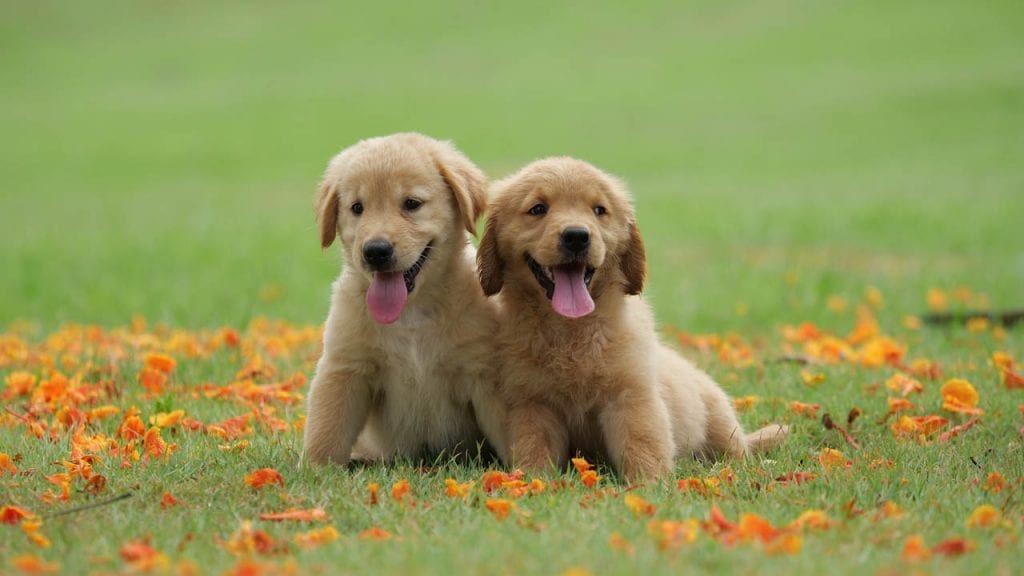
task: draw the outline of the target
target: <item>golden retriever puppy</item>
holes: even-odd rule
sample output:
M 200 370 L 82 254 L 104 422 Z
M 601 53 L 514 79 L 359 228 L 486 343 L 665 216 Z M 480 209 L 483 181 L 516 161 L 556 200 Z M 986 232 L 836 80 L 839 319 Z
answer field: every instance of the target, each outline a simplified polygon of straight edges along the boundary
M 645 252 L 628 193 L 621 182 L 585 162 L 570 158 L 551 158 L 534 162 L 495 185 L 478 257 L 479 278 L 486 294 L 499 294 L 501 320 L 496 338 L 500 359 L 499 393 L 507 407 L 506 435 L 498 451 L 514 465 L 532 469 L 550 465 L 565 467 L 572 449 L 607 460 L 628 479 L 663 476 L 673 470 L 675 457 L 741 455 L 776 444 L 788 433 L 783 426 L 770 427 L 745 436 L 729 398 L 711 378 L 657 340 L 652 311 L 639 295 L 645 282 Z
M 496 329 L 495 309 L 482 292 L 475 273 L 475 251 L 468 239 L 486 202 L 486 179 L 480 170 L 451 145 L 419 134 L 406 133 L 360 141 L 332 158 L 325 172 L 317 201 L 321 243 L 325 249 L 340 235 L 345 266 L 334 284 L 323 337 L 323 351 L 310 387 L 303 450 L 304 460 L 316 464 L 330 461 L 344 466 L 352 458 L 355 445 L 357 458 L 421 457 L 474 450 L 483 438 L 475 417 L 488 418 L 494 401 L 493 333 Z

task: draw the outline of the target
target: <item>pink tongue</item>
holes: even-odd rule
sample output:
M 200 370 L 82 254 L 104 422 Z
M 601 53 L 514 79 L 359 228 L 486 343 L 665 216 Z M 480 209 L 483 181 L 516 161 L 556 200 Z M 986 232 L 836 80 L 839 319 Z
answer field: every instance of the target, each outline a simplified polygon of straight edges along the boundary
M 377 322 L 385 324 L 393 323 L 399 318 L 406 302 L 408 294 L 403 274 L 399 272 L 386 273 L 376 272 L 367 292 L 367 305 L 371 315 Z
M 578 318 L 593 312 L 595 305 L 584 282 L 584 266 L 561 265 L 553 268 L 554 292 L 552 299 L 552 305 L 555 311 L 561 315 L 570 318 Z

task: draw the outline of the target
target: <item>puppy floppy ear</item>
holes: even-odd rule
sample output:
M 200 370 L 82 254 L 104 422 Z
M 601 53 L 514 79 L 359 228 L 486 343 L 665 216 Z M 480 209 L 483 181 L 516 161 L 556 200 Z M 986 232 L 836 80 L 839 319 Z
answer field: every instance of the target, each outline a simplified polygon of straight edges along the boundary
M 486 194 L 487 182 L 483 172 L 452 146 L 443 142 L 434 156 L 435 164 L 440 174 L 453 194 L 461 214 L 464 227 L 471 235 L 476 236 L 476 221 L 482 214 L 486 205 Z
M 629 223 L 629 232 L 630 236 L 623 254 L 620 260 L 620 269 L 626 281 L 624 288 L 627 295 L 637 295 L 643 290 L 646 273 L 646 261 L 644 245 L 635 221 Z
M 337 235 L 337 226 L 339 202 L 338 196 L 335 188 L 333 184 L 326 180 L 321 184 L 316 203 L 317 218 L 320 228 L 321 244 L 324 249 L 330 246 Z
M 498 293 L 502 289 L 504 277 L 504 263 L 498 251 L 497 238 L 497 225 L 498 221 L 497 214 L 493 212 L 488 218 L 484 233 L 477 254 L 478 271 L 479 279 L 485 295 L 490 296 Z

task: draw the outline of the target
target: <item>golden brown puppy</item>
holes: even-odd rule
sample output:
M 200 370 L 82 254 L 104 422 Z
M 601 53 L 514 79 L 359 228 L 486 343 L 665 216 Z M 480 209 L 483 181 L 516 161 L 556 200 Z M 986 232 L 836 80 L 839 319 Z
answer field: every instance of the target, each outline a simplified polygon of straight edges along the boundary
M 340 235 L 345 266 L 334 284 L 323 339 L 323 352 L 310 388 L 303 451 L 306 462 L 348 464 L 358 437 L 357 455 L 362 458 L 416 457 L 473 450 L 483 438 L 473 414 L 486 418 L 492 411 L 494 374 L 492 337 L 496 328 L 495 311 L 477 283 L 474 262 L 475 252 L 468 239 L 486 202 L 486 179 L 479 169 L 449 143 L 409 133 L 364 140 L 336 155 L 328 165 L 319 193 L 318 214 L 322 247 L 326 248 Z
M 499 393 L 508 407 L 506 436 L 498 450 L 516 466 L 535 468 L 552 465 L 564 467 L 572 449 L 607 459 L 629 479 L 660 476 L 672 471 L 675 457 L 730 455 L 738 456 L 779 443 L 787 433 L 785 427 L 769 427 L 747 436 L 738 422 L 729 398 L 711 378 L 658 341 L 650 307 L 639 296 L 645 280 L 645 252 L 625 185 L 586 162 L 570 158 L 549 158 L 532 163 L 495 185 L 486 229 L 478 255 L 480 281 L 487 295 L 499 294 L 501 318 L 497 342 L 501 363 Z

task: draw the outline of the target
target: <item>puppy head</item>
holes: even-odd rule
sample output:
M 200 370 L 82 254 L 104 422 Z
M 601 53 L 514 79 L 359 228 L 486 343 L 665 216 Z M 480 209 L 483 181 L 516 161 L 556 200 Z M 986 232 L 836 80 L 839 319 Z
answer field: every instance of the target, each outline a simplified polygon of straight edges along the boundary
M 645 254 L 628 194 L 621 182 L 585 162 L 570 158 L 549 158 L 529 164 L 517 173 L 496 184 L 489 217 L 478 255 L 480 281 L 487 295 L 499 292 L 507 283 L 528 297 L 549 300 L 556 313 L 569 318 L 585 316 L 595 309 L 594 298 L 609 290 L 636 295 L 642 290 L 645 274 Z
M 418 285 L 442 285 L 442 276 L 448 265 L 437 260 L 459 258 L 466 239 L 464 230 L 475 234 L 475 223 L 486 202 L 486 180 L 481 171 L 451 145 L 417 134 L 408 133 L 364 140 L 344 150 L 331 160 L 324 175 L 316 205 L 323 248 L 330 246 L 336 236 L 340 236 L 346 261 L 365 279 L 367 287 L 367 306 L 372 317 L 378 322 L 389 323 L 396 321 Z

